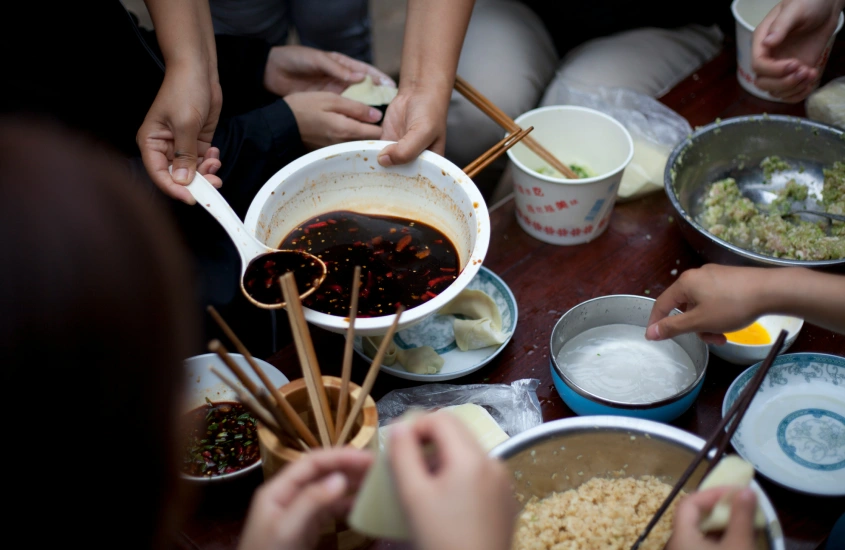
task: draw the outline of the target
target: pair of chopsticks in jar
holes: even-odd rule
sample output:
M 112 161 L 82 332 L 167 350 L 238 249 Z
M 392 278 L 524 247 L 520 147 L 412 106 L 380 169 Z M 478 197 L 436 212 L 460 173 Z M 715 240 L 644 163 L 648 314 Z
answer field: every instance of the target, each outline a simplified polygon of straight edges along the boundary
M 207 309 L 224 333 L 233 343 L 263 383 L 264 388 L 260 388 L 243 370 L 218 340 L 210 341 L 209 350 L 217 354 L 236 376 L 246 391 L 213 366 L 212 371 L 236 393 L 240 402 L 275 435 L 281 444 L 306 451 L 320 447 L 344 446 L 371 390 L 384 356 L 396 330 L 403 308 L 398 309 L 393 323 L 382 341 L 366 375 L 359 394 L 350 408 L 349 393 L 355 321 L 357 314 L 360 283 L 360 266 L 355 266 L 346 344 L 344 352 L 337 416 L 333 417 L 312 341 L 304 315 L 293 273 L 289 272 L 279 277 L 293 336 L 318 434 L 312 432 L 278 388 L 274 386 L 253 357 L 212 305 Z
M 713 433 L 675 484 L 672 489 L 646 527 L 632 546 L 630 550 L 637 550 L 669 507 L 674 499 L 701 463 L 711 451 L 713 455 L 709 460 L 709 465 L 700 479 L 699 484 L 716 465 L 722 457 L 727 447 L 777 355 L 780 351 L 787 336 L 787 331 L 782 330 L 767 356 L 728 411 L 717 426 Z
M 569 179 L 578 179 L 579 177 L 572 169 L 561 161 L 531 137 L 526 137 L 533 127 L 528 129 L 521 137 L 503 149 L 503 144 L 510 138 L 514 138 L 523 130 L 498 107 L 458 75 L 455 80 L 454 88 L 495 122 L 511 134 L 463 170 L 469 174 L 469 169 L 492 151 L 501 149 L 489 162 L 479 167 L 475 173 L 491 162 L 511 146 L 521 139 L 528 148 L 547 163 Z

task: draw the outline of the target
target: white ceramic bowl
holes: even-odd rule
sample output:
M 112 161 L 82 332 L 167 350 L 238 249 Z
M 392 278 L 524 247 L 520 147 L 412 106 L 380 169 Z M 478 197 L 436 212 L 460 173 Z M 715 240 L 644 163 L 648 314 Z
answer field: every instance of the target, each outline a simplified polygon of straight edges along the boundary
M 765 359 L 781 330 L 787 330 L 787 336 L 779 353 L 785 353 L 796 339 L 804 323 L 803 319 L 782 315 L 765 315 L 756 320 L 766 329 L 771 339 L 771 343 L 759 345 L 742 344 L 730 341 L 722 345 L 708 344 L 710 351 L 715 355 L 731 363 L 739 365 L 750 365 Z
M 623 173 L 633 157 L 633 142 L 629 132 L 619 121 L 597 110 L 576 106 L 550 106 L 527 111 L 514 121 L 523 128 L 534 126 L 531 136 L 565 164 L 577 164 L 588 168 L 596 176 L 574 180 L 541 174 L 535 170 L 548 165 L 521 142 L 507 151 L 513 172 L 516 213 L 519 224 L 527 233 L 540 240 L 559 245 L 573 245 L 588 242 L 602 234 L 607 227 L 616 199 Z
M 478 272 L 487 252 L 490 236 L 490 223 L 486 203 L 471 179 L 457 166 L 435 153 L 424 151 L 416 160 L 402 166 L 382 167 L 376 160 L 378 152 L 391 143 L 387 141 L 358 141 L 335 145 L 314 151 L 294 161 L 271 177 L 254 198 L 245 218 L 245 224 L 258 240 L 275 248 L 298 225 L 317 215 L 339 210 L 349 210 L 365 214 L 386 215 L 419 220 L 435 227 L 447 236 L 456 246 L 461 270 L 455 281 L 437 296 L 415 307 L 407 309 L 401 316 L 397 331 L 412 326 L 433 314 L 458 295 Z M 310 323 L 333 332 L 346 333 L 348 318 L 326 314 L 304 307 L 305 318 Z M 393 323 L 395 314 L 380 317 L 358 318 L 355 324 L 356 334 L 362 336 L 384 335 Z
M 190 357 L 184 361 L 185 387 L 185 397 L 182 410 L 187 413 L 205 404 L 207 399 L 213 402 L 226 401 L 238 401 L 236 393 L 209 369 L 212 365 L 230 379 L 237 381 L 236 377 L 216 354 L 210 353 Z M 198 482 L 220 482 L 244 477 L 257 470 L 261 470 L 261 458 L 253 464 L 236 472 L 211 477 L 203 478 L 181 474 L 182 479 Z M 277 388 L 281 387 L 289 382 L 288 378 L 281 372 L 270 364 L 255 357 L 256 363 L 261 367 L 263 371 Z M 239 354 L 230 354 L 233 358 L 249 377 L 259 387 L 263 387 L 263 383 L 243 356 Z M 240 382 L 236 382 L 241 389 L 245 390 Z

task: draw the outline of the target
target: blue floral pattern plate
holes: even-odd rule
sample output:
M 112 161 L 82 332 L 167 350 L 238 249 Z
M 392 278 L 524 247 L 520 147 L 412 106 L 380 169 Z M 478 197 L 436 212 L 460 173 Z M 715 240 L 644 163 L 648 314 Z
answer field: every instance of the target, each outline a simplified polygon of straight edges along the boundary
M 389 366 L 382 365 L 380 370 L 401 378 L 425 382 L 439 382 L 465 376 L 479 369 L 491 361 L 509 342 L 516 327 L 518 314 L 515 297 L 503 280 L 483 265 L 466 288 L 480 290 L 488 294 L 495 302 L 502 316 L 502 331 L 511 335 L 500 345 L 465 351 L 458 349 L 455 341 L 453 326 L 454 315 L 432 315 L 420 323 L 394 334 L 394 342 L 399 348 L 406 349 L 422 346 L 431 346 L 446 361 L 438 374 L 417 374 L 406 371 L 399 363 Z M 369 364 L 371 360 L 362 350 L 360 337 L 355 337 L 354 350 Z
M 805 353 L 783 354 L 775 360 L 732 439 L 733 446 L 742 457 L 754 465 L 757 471 L 774 482 L 791 489 L 810 494 L 830 496 L 845 496 L 845 358 L 827 354 Z M 757 363 L 740 374 L 729 388 L 723 401 L 722 412 L 723 418 L 761 363 Z

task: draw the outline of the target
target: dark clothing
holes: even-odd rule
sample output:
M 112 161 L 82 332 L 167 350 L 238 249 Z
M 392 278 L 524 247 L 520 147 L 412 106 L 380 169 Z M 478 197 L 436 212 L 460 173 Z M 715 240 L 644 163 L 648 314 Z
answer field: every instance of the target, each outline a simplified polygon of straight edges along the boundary
M 673 0 L 594 0 L 590 2 L 569 2 L 550 0 L 521 0 L 541 18 L 554 41 L 558 54 L 562 56 L 571 49 L 591 39 L 609 35 L 628 30 L 647 27 L 673 28 L 691 24 L 711 25 L 718 24 L 726 35 L 732 34 L 733 24 L 729 0 L 710 0 L 689 5 Z
M 134 139 L 163 81 L 164 65 L 153 33 L 139 28 L 135 19 L 118 0 L 92 0 L 83 2 L 27 3 L 14 7 L 14 35 L 6 33 L 4 51 L 18 53 L 6 57 L 1 112 L 29 112 L 47 115 L 87 134 L 129 158 L 139 170 L 138 178 L 152 185 L 138 160 L 140 153 Z M 271 46 L 257 39 L 228 36 L 217 36 L 218 69 L 224 100 L 221 115 L 212 143 L 220 149 L 222 166 L 218 174 L 224 182 L 221 192 L 242 219 L 257 191 L 277 171 L 304 152 L 295 119 L 287 103 L 263 89 L 263 72 Z M 194 252 L 198 274 L 198 300 L 201 305 L 213 304 L 225 316 L 225 308 L 236 307 L 244 317 L 260 318 L 266 338 L 256 344 L 255 354 L 269 351 L 270 313 L 247 304 L 239 289 L 240 259 L 233 244 L 217 222 L 199 206 L 188 206 L 154 192 L 172 211 L 185 236 L 189 248 Z M 234 330 L 249 340 L 236 326 L 232 321 Z

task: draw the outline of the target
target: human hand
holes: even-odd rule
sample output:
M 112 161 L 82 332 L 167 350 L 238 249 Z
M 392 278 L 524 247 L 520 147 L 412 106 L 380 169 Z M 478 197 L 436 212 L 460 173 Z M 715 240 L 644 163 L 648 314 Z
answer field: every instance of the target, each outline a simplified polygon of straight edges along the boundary
M 392 427 L 388 447 L 389 457 L 399 496 L 408 518 L 415 546 L 421 550 L 506 550 L 510 548 L 516 512 L 516 506 L 506 469 L 500 461 L 487 456 L 473 434 L 456 418 L 448 414 L 429 414 L 407 423 L 398 423 Z M 434 469 L 427 458 L 425 448 L 430 442 L 435 448 Z
M 375 123 L 383 116 L 379 110 L 357 101 L 352 100 L 330 92 L 297 92 L 284 97 L 295 117 L 303 144 L 310 150 L 348 141 L 378 139 L 383 131 Z
M 765 268 L 733 267 L 714 264 L 707 264 L 699 268 L 686 271 L 656 299 L 647 324 L 646 338 L 650 340 L 665 340 L 684 333 L 695 332 L 706 342 L 721 345 L 727 340 L 723 333 L 738 330 L 749 325 L 764 312 L 762 301 L 764 291 L 761 287 L 761 279 L 770 275 Z M 680 309 L 684 313 L 668 316 L 674 308 Z
M 674 518 L 673 533 L 667 544 L 667 550 L 751 550 L 755 548 L 754 516 L 756 512 L 756 496 L 750 488 L 744 488 L 738 491 L 732 487 L 719 487 L 687 495 L 677 505 Z M 731 502 L 731 516 L 727 528 L 718 540 L 705 536 L 699 529 L 700 522 L 722 497 L 736 490 Z
M 376 85 L 387 85 L 396 86 L 395 82 L 387 75 L 371 65 L 354 59 L 338 52 L 327 52 L 314 48 L 297 45 L 275 46 L 270 51 L 265 69 L 264 86 L 269 91 L 283 97 L 295 92 L 312 91 L 323 91 L 340 93 L 350 85 L 362 81 L 368 73 Z
M 373 460 L 372 453 L 348 448 L 312 451 L 286 467 L 258 488 L 253 497 L 239 544 L 239 550 L 263 550 L 267 548 L 283 548 L 287 550 L 302 550 L 316 548 L 322 524 L 330 519 L 346 517 L 352 505 L 354 496 Z
M 446 117 L 451 90 L 451 86 L 432 86 L 425 88 L 400 88 L 397 95 L 388 106 L 382 126 L 382 139 L 398 142 L 385 147 L 378 155 L 378 162 L 383 166 L 399 165 L 407 163 L 418 157 L 427 148 L 438 154 L 443 155 L 445 150 L 446 128 Z
M 164 79 L 157 95 L 136 135 L 136 142 L 141 152 L 143 162 L 152 180 L 165 194 L 189 204 L 195 203 L 191 193 L 183 187 L 192 182 L 199 160 L 207 155 L 218 120 L 222 103 L 222 93 L 216 73 L 210 74 L 204 67 L 180 66 L 174 64 L 167 67 Z
M 752 41 L 752 68 L 756 74 L 755 85 L 783 101 L 794 103 L 805 99 L 814 88 L 822 75 L 817 65 L 838 22 L 839 15 L 845 5 L 845 0 L 781 0 L 754 30 Z
M 222 181 L 216 174 L 222 165 L 219 159 L 220 155 L 220 150 L 216 147 L 212 147 L 207 148 L 205 155 L 199 158 L 198 161 L 197 171 L 202 175 L 216 188 L 220 188 L 222 185 Z

